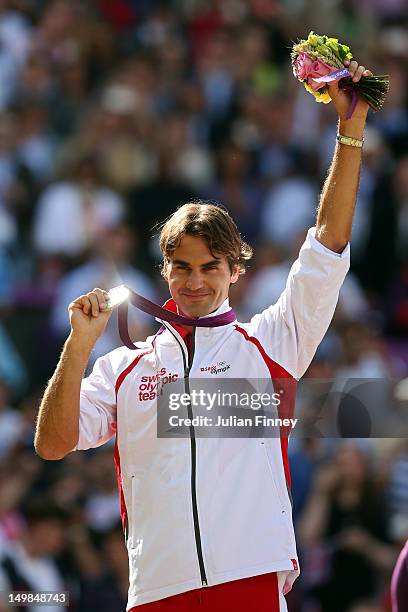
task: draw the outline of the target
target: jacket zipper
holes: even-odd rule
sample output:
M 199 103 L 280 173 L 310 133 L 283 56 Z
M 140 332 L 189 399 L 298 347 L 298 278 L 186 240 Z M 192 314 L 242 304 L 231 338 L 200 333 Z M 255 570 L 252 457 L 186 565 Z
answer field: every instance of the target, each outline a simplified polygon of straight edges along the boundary
M 193 520 L 195 536 L 197 555 L 199 564 L 202 587 L 208 585 L 203 556 L 202 547 L 198 513 L 197 500 L 196 473 L 196 464 L 197 452 L 194 426 L 190 425 L 191 468 L 191 492 L 192 498 Z M 177 337 L 169 330 L 175 338 L 180 346 L 182 352 L 184 372 L 184 384 L 185 392 L 190 396 L 189 376 L 194 356 L 195 344 L 195 328 L 192 333 L 192 343 L 190 352 L 187 351 L 188 356 L 188 360 L 186 359 L 185 352 Z M 193 419 L 191 400 L 187 406 L 188 417 Z
M 196 475 L 196 459 L 197 455 L 196 444 L 196 440 L 194 426 L 190 425 L 190 432 L 191 458 L 191 488 L 192 496 L 193 518 L 195 534 L 197 552 L 200 570 L 201 580 L 203 586 L 207 586 L 207 580 L 204 563 L 199 522 L 197 502 Z M 189 354 L 188 364 L 185 363 L 184 352 L 183 354 L 185 374 L 184 375 L 185 391 L 190 396 L 189 376 L 194 356 L 195 344 L 195 330 L 194 328 L 191 337 L 192 339 L 191 350 Z M 193 416 L 191 401 L 190 401 L 187 407 L 188 416 L 191 420 Z

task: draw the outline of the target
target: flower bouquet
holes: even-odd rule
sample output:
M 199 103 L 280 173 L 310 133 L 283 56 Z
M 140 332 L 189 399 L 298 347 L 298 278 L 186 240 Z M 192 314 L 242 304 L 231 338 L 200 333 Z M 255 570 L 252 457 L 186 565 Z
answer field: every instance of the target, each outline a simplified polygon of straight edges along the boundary
M 339 43 L 338 39 L 320 35 L 310 32 L 308 38 L 293 45 L 291 56 L 291 61 L 294 75 L 315 98 L 317 102 L 329 103 L 331 99 L 328 90 L 327 84 L 339 81 L 339 87 L 349 91 L 352 95 L 352 100 L 346 119 L 350 118 L 360 96 L 375 112 L 382 108 L 389 87 L 389 75 L 371 76 L 364 76 L 356 83 L 352 81 L 351 74 L 345 66 L 344 61 L 353 57 L 350 48 L 346 45 Z

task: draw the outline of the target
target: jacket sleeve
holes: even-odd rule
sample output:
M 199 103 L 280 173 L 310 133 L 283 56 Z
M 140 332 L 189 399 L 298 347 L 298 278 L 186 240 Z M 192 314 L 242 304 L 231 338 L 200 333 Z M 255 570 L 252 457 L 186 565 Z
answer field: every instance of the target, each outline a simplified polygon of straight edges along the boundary
M 80 399 L 79 438 L 77 445 L 74 450 L 84 450 L 100 446 L 112 438 L 116 430 L 116 406 L 115 379 L 108 353 L 96 361 L 93 370 L 89 376 L 83 379 L 81 386 Z
M 252 318 L 249 325 L 249 333 L 258 339 L 272 359 L 281 365 L 293 376 L 298 379 L 304 374 L 328 328 L 334 313 L 340 289 L 350 265 L 350 247 L 349 243 L 341 254 L 333 252 L 320 243 L 315 237 L 315 228 L 311 228 L 301 249 L 298 258 L 291 268 L 284 291 L 277 302 Z

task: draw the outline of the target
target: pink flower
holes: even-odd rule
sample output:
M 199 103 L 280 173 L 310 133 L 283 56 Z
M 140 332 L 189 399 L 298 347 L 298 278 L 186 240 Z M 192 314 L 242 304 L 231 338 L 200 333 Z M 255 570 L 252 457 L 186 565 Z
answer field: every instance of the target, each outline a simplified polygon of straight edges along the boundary
M 325 86 L 325 83 L 317 83 L 313 80 L 332 73 L 337 69 L 318 59 L 313 61 L 306 53 L 300 53 L 295 62 L 295 68 L 297 77 L 302 81 L 307 81 L 308 85 L 310 85 L 314 92 Z
M 306 53 L 300 53 L 297 57 L 295 63 L 295 67 L 297 78 L 302 81 L 306 80 L 310 70 L 310 66 L 314 63 L 309 57 Z

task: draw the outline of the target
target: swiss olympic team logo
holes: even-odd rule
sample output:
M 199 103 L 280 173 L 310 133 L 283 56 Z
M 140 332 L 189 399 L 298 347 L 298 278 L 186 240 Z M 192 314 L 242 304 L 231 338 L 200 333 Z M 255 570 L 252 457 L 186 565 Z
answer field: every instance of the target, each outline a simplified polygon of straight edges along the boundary
M 156 399 L 157 396 L 162 386 L 169 383 L 174 382 L 178 379 L 179 374 L 169 372 L 163 367 L 154 374 L 152 375 L 146 375 L 141 377 L 138 389 L 138 395 L 139 401 L 147 401 Z

